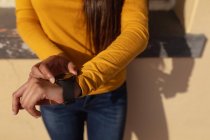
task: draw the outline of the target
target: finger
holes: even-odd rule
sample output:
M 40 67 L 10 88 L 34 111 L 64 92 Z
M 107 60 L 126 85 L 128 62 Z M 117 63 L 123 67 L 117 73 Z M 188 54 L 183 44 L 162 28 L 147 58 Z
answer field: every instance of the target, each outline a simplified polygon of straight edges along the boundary
M 76 66 L 72 63 L 74 62 L 69 62 L 68 64 L 68 68 L 69 72 L 75 75 L 77 75 L 78 74 Z
M 28 95 L 26 96 L 25 97 L 22 102 L 21 101 L 23 107 L 28 113 L 34 117 L 36 117 L 36 118 L 40 116 L 41 114 L 40 115 L 40 111 L 37 110 L 35 106 L 37 102 L 38 101 L 40 100 L 40 96 L 39 96 L 40 94 L 33 93 L 35 92 L 34 88 L 34 86 L 31 90 L 26 93 Z
M 36 103 L 36 105 L 46 105 L 50 104 L 50 101 L 47 99 L 43 99 L 45 100 L 41 100 Z
M 27 106 L 27 102 L 31 99 L 30 98 L 36 90 L 36 86 L 35 82 L 38 80 L 34 78 L 32 79 L 31 79 L 28 83 L 27 87 L 24 91 L 20 100 L 20 103 L 23 109 L 24 107 L 24 110 Z
M 29 104 L 35 103 L 34 104 L 36 105 L 49 104 L 49 100 L 45 99 L 41 99 L 41 97 L 39 97 L 39 93 L 37 92 L 39 92 L 36 88 L 32 87 L 34 88 L 30 88 L 32 89 L 24 92 L 28 95 L 25 95 L 23 99 L 21 101 L 21 105 L 22 103 L 24 107 L 30 106 L 29 105 Z M 30 105 L 31 106 L 33 105 Z
M 46 79 L 44 75 L 43 75 L 39 69 L 39 65 L 34 65 L 31 69 L 30 76 L 31 76 L 35 78 L 39 78 Z
M 38 91 L 37 90 L 37 84 L 35 83 L 37 79 L 32 79 L 28 84 L 28 85 L 23 94 L 21 98 L 20 102 L 23 108 L 27 108 L 29 103 L 30 103 L 32 98 L 34 97 L 32 96 L 35 96 Z
M 56 82 L 55 81 L 55 79 L 53 75 L 49 69 L 46 63 L 41 63 L 39 67 L 40 72 L 47 78 L 45 79 L 47 79 L 52 83 Z
M 58 103 L 52 100 L 44 99 L 45 100 L 41 100 L 36 103 L 36 105 L 51 105 L 58 104 Z
M 27 108 L 26 111 L 31 115 L 36 118 L 40 117 L 41 116 L 41 112 L 36 109 L 35 104 L 34 106 Z
M 13 93 L 12 100 L 12 110 L 14 115 L 18 114 L 20 107 L 21 109 L 20 104 L 20 98 L 26 89 L 27 85 L 27 83 L 26 83 L 22 85 L 18 90 Z

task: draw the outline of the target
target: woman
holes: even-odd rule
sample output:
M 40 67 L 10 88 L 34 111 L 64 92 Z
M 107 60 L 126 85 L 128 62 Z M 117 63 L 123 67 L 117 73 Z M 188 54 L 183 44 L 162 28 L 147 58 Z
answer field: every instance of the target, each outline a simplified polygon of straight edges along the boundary
M 14 114 L 18 113 L 19 109 L 24 109 L 34 117 L 42 116 L 45 125 L 51 138 L 55 140 L 83 140 L 83 132 L 84 122 L 87 123 L 88 136 L 89 140 L 122 140 L 124 130 L 126 114 L 127 93 L 126 88 L 126 66 L 140 53 L 145 49 L 148 39 L 148 29 L 147 4 L 146 0 L 62 0 L 55 0 L 51 1 L 43 0 L 16 0 L 17 29 L 24 42 L 34 51 L 41 60 L 39 63 L 34 65 L 31 70 L 28 81 L 13 93 L 13 101 L 12 106 Z M 57 84 L 54 84 L 58 75 L 69 72 L 73 74 L 75 79 L 71 84 L 67 83 L 65 86 Z M 68 104 L 63 104 L 67 99 L 63 96 L 67 96 L 72 93 L 74 101 Z M 34 107 L 41 104 L 41 113 Z M 73 90 L 69 89 L 73 86 Z

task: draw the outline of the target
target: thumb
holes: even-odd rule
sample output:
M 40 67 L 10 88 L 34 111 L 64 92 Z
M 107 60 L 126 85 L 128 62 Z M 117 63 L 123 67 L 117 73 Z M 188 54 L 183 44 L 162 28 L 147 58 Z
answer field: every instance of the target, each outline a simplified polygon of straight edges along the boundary
M 78 74 L 76 66 L 71 62 L 69 62 L 68 65 L 68 71 L 73 74 L 76 75 Z

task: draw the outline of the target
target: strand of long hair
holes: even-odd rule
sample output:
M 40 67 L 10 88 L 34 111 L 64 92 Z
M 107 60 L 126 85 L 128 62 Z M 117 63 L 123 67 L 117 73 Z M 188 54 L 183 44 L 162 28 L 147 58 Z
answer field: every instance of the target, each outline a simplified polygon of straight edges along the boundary
M 99 53 L 101 51 L 105 49 L 110 45 L 112 41 L 114 41 L 121 31 L 121 14 L 124 1 L 125 0 L 84 0 L 84 11 L 86 23 L 86 29 L 89 45 L 92 47 L 94 47 L 95 53 Z

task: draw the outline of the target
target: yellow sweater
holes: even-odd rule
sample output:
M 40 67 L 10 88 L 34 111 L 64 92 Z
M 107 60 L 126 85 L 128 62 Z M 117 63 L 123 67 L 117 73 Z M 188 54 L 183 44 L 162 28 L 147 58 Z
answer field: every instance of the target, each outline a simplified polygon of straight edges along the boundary
M 16 0 L 16 6 L 17 28 L 20 35 L 24 41 L 36 54 L 42 60 L 52 55 L 63 53 L 67 54 L 77 67 L 81 68 L 81 74 L 76 78 L 82 90 L 82 94 L 85 95 L 99 94 L 113 90 L 119 87 L 126 79 L 126 66 L 140 53 L 145 49 L 148 39 L 148 21 L 147 0 L 125 0 L 122 12 L 121 26 L 121 34 L 108 46 L 106 50 L 102 51 L 96 55 L 93 54 L 86 40 L 86 29 L 83 12 L 82 13 L 83 4 L 83 0 Z

